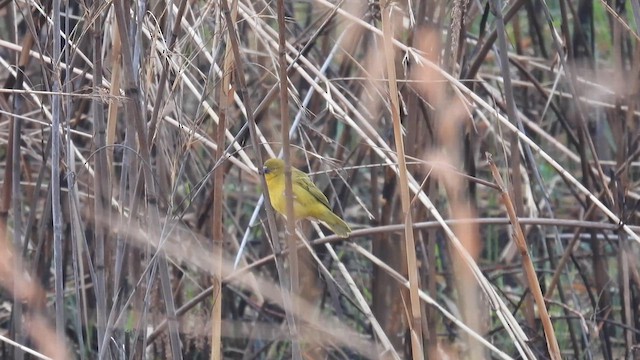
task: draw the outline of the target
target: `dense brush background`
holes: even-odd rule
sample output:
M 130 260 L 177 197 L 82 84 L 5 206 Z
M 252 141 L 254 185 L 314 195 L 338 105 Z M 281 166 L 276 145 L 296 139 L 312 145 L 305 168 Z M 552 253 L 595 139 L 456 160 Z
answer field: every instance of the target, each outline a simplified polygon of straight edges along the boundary
M 239 0 L 115 1 L 4 0 L 0 8 L 0 359 L 117 359 L 481 359 L 490 358 L 617 359 L 638 357 L 640 317 L 640 267 L 638 263 L 640 174 L 640 2 L 600 0 L 427 1 Z M 340 239 L 306 221 L 298 222 L 295 236 L 263 201 L 262 162 L 286 149 L 288 163 L 308 172 L 354 231 L 350 239 Z

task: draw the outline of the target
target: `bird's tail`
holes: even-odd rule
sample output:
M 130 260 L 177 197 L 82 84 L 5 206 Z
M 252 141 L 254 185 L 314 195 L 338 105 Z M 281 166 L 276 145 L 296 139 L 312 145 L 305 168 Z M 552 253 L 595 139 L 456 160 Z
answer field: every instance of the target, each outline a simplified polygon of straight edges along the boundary
M 328 211 L 324 214 L 323 218 L 317 219 L 333 231 L 336 235 L 340 237 L 345 238 L 349 237 L 351 230 L 347 223 L 338 216 L 332 212 Z

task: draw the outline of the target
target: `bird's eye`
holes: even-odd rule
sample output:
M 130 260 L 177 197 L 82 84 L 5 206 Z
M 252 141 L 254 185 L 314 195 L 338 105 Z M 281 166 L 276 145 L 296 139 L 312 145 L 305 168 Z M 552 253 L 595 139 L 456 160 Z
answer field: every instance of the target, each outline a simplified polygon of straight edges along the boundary
M 262 172 L 264 174 L 268 174 L 270 172 L 269 168 L 265 167 L 263 167 Z

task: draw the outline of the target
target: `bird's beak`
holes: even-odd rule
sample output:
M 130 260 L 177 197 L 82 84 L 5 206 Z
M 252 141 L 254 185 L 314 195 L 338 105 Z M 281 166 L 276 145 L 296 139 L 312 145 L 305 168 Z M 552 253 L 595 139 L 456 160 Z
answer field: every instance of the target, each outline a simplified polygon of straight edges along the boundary
M 268 168 L 264 167 L 260 170 L 259 169 L 259 174 L 262 175 L 267 174 L 268 172 Z

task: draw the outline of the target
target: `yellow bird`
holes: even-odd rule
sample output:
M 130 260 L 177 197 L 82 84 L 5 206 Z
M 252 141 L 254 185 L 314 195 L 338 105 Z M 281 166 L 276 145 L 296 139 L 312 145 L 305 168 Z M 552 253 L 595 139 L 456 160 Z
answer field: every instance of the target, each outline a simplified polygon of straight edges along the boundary
M 329 202 L 325 195 L 321 192 L 304 172 L 292 167 L 292 177 L 293 209 L 296 220 L 304 218 L 320 222 L 329 228 L 338 236 L 344 238 L 348 237 L 351 232 L 350 227 L 338 216 L 332 212 Z M 285 178 L 285 164 L 283 160 L 272 158 L 265 162 L 262 172 L 265 176 L 271 203 L 274 209 L 279 213 L 286 217 Z

